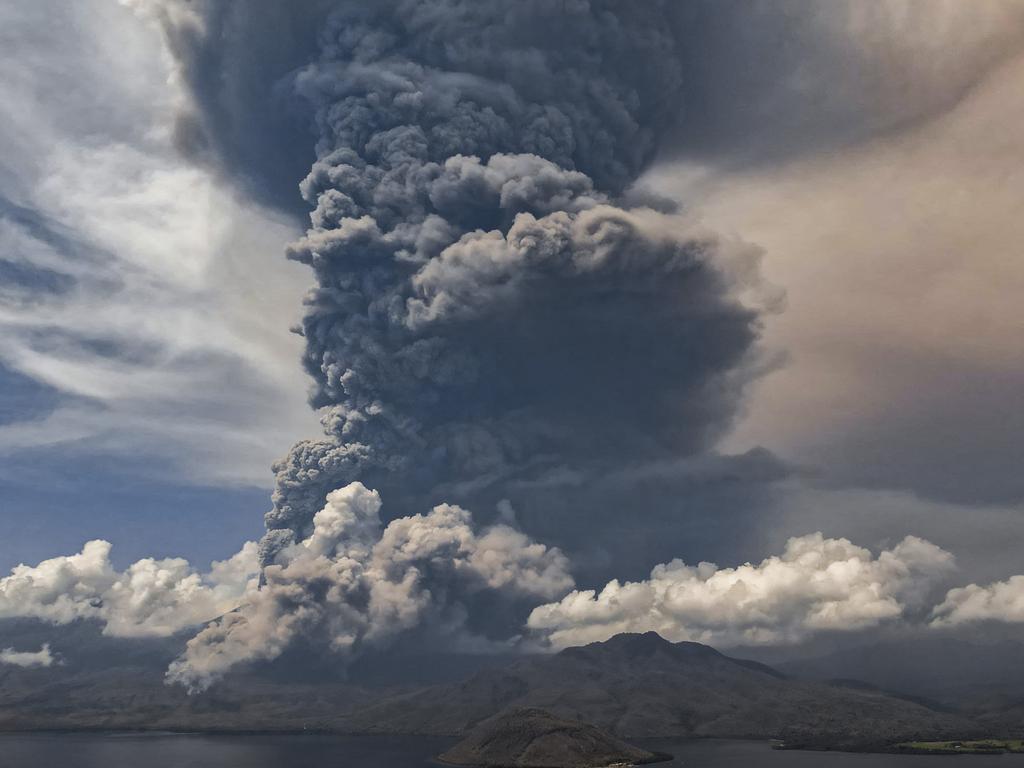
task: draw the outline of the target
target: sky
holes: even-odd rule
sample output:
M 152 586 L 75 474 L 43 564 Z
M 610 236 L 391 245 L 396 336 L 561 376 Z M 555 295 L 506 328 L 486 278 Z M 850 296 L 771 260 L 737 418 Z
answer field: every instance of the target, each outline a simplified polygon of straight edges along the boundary
M 159 31 L 121 4 L 103 2 L 72 8 L 63 3 L 3 3 L 4 107 L 2 189 L 3 296 L 0 365 L 0 440 L 5 528 L 0 557 L 6 567 L 63 551 L 96 534 L 113 539 L 127 559 L 155 553 L 192 555 L 207 559 L 233 551 L 239 536 L 258 534 L 260 505 L 266 505 L 270 463 L 292 442 L 318 426 L 305 403 L 306 383 L 297 364 L 301 347 L 288 329 L 297 319 L 308 278 L 280 256 L 286 242 L 302 230 L 300 221 L 245 199 L 208 170 L 184 159 L 175 147 L 173 123 L 178 95 Z
M 93 618 L 118 637 L 195 631 L 167 679 L 199 692 L 242 662 L 275 658 L 302 638 L 349 664 L 367 649 L 545 650 L 635 630 L 726 646 L 798 643 L 817 635 L 908 625 L 927 631 L 1024 623 L 1020 546 L 1024 532 L 1024 405 L 1022 211 L 1024 7 L 1018 0 L 706 1 L 530 0 L 510 10 L 501 3 L 305 0 L 296 4 L 101 0 L 89 4 L 1 2 L 0 144 L 0 574 L 0 616 L 32 616 L 56 623 Z M 44 648 L 12 650 L 23 663 L 46 664 Z

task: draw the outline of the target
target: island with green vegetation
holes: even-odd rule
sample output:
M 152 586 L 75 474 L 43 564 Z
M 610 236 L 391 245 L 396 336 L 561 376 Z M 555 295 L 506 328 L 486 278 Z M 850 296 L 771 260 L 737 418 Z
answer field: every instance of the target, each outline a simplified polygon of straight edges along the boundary
M 979 740 L 949 741 L 928 741 L 906 742 L 895 745 L 896 751 L 916 754 L 989 754 L 1024 753 L 1024 740 L 986 739 Z

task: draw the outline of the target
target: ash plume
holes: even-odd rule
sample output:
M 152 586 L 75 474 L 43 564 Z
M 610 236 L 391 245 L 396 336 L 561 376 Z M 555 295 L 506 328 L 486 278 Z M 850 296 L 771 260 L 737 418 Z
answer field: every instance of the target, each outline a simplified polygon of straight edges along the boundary
M 476 634 L 469 614 L 487 606 L 522 607 L 566 593 L 574 585 L 563 553 L 536 542 L 506 524 L 476 530 L 470 512 L 453 505 L 439 505 L 429 512 L 395 520 L 385 527 L 380 521 L 381 496 L 357 482 L 330 493 L 323 508 L 316 514 L 310 537 L 283 550 L 265 570 L 265 584 L 239 609 L 210 623 L 188 642 L 185 653 L 168 668 L 167 680 L 201 692 L 239 662 L 275 659 L 299 637 L 331 649 L 341 660 L 349 659 L 368 646 L 385 647 L 403 633 L 420 630 L 444 639 L 451 646 L 487 650 L 492 639 Z
M 758 277 L 759 249 L 710 231 L 675 205 L 630 189 L 679 119 L 685 75 L 688 10 L 672 0 L 385 0 L 373 2 L 297 2 L 290 30 L 316 28 L 318 43 L 307 64 L 278 80 L 272 89 L 311 118 L 316 159 L 299 189 L 313 211 L 307 235 L 289 248 L 288 257 L 311 267 L 315 280 L 301 325 L 314 408 L 321 409 L 324 437 L 299 443 L 275 466 L 276 488 L 259 552 L 267 586 L 252 603 L 212 624 L 192 641 L 168 678 L 201 689 L 237 662 L 278 656 L 295 635 L 324 632 L 329 645 L 349 653 L 412 629 L 462 635 L 476 643 L 513 642 L 529 612 L 514 595 L 553 599 L 573 586 L 562 551 L 571 557 L 574 570 L 601 566 L 603 555 L 576 557 L 587 542 L 614 549 L 612 528 L 626 519 L 638 530 L 679 510 L 651 500 L 694 484 L 735 484 L 735 475 L 775 476 L 780 468 L 766 451 L 734 459 L 713 455 L 713 443 L 730 425 L 745 385 L 757 372 L 754 350 L 767 298 Z M 412 590 L 379 628 L 371 596 L 384 544 L 339 541 L 329 552 L 311 553 L 335 492 L 358 487 L 380 490 L 372 518 L 400 526 L 412 518 L 430 541 L 459 518 L 462 559 L 483 546 L 486 558 L 538 559 L 537 576 L 486 589 L 510 606 L 478 619 L 481 575 L 455 558 L 456 589 L 436 564 L 443 547 L 379 587 Z M 176 36 L 184 80 L 210 65 L 237 76 L 228 48 L 246 46 L 224 30 L 260 27 L 220 2 L 171 6 L 190 20 Z M 239 116 L 203 109 L 211 94 L 197 91 L 194 103 L 206 131 L 222 139 L 239 130 Z M 466 504 L 487 520 L 515 519 L 522 530 L 502 525 L 478 529 L 468 514 L 448 503 Z
M 676 2 L 528 2 L 341 3 L 323 28 L 320 59 L 295 77 L 295 86 L 315 107 L 318 159 L 300 189 L 314 210 L 309 234 L 289 250 L 289 257 L 311 266 L 317 279 L 301 328 L 307 344 L 305 365 L 315 383 L 312 405 L 324 409 L 325 439 L 298 444 L 277 466 L 277 488 L 262 551 L 266 564 L 283 545 L 305 536 L 328 491 L 358 479 L 380 489 L 392 505 L 465 493 L 487 509 L 506 495 L 508 483 L 568 472 L 590 475 L 619 467 L 703 452 L 728 423 L 741 387 L 730 377 L 746 358 L 757 335 L 758 312 L 736 299 L 737 282 L 754 281 L 757 249 L 721 238 L 678 214 L 622 204 L 621 197 L 652 157 L 665 130 L 674 123 L 683 80 L 681 14 Z

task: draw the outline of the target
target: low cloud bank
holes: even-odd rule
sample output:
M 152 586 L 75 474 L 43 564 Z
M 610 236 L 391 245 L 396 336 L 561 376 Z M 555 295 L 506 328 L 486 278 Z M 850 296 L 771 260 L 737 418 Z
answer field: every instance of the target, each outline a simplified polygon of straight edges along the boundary
M 166 636 L 206 623 L 167 670 L 166 681 L 201 693 L 239 664 L 274 660 L 299 641 L 334 652 L 343 666 L 368 649 L 385 649 L 401 642 L 471 652 L 556 649 L 604 640 L 618 633 L 655 631 L 671 641 L 695 641 L 717 646 L 799 643 L 816 633 L 856 631 L 896 623 L 943 629 L 981 621 L 1024 622 L 1024 575 L 991 584 L 947 589 L 957 566 L 952 553 L 913 535 L 876 554 L 847 540 L 817 533 L 790 539 L 781 554 L 735 567 L 675 560 L 655 567 L 646 581 L 610 581 L 602 590 L 576 590 L 569 559 L 558 549 L 535 541 L 516 527 L 514 512 L 505 504 L 498 524 L 478 527 L 469 511 L 450 504 L 384 523 L 379 493 L 356 482 L 330 493 L 305 539 L 280 541 L 273 562 L 264 568 L 261 589 L 258 545 L 249 541 L 239 553 L 201 573 L 181 559 L 141 560 L 120 572 L 111 565 L 109 542 L 91 541 L 77 554 L 19 566 L 0 582 L 0 618 L 31 617 L 61 625 L 85 618 L 102 622 L 106 635 L 121 637 Z M 46 644 L 38 651 L 1 650 L 0 664 L 45 668 L 59 662 Z
M 257 545 L 249 541 L 230 559 L 213 563 L 208 573 L 198 573 L 186 560 L 179 558 L 138 560 L 123 571 L 116 570 L 110 560 L 111 543 L 101 540 L 86 542 L 80 553 L 46 560 L 35 566 L 19 565 L 6 577 L 0 580 L 0 617 L 32 617 L 58 624 L 66 624 L 79 619 L 95 619 L 104 623 L 104 634 L 117 637 L 165 636 L 208 621 L 236 607 L 245 596 L 255 591 L 258 581 Z
M 986 586 L 973 584 L 960 588 L 950 590 L 943 603 L 936 607 L 933 613 L 933 626 L 954 626 L 971 622 L 984 621 L 998 621 L 1010 623 L 1024 623 L 1024 575 L 1016 575 L 1004 581 L 996 582 Z
M 955 568 L 953 555 L 921 538 L 909 537 L 877 556 L 845 539 L 828 539 L 819 533 L 790 539 L 783 554 L 734 568 L 720 568 L 711 562 L 690 566 L 678 560 L 655 567 L 647 581 L 622 583 L 613 580 L 601 590 L 574 591 L 560 601 L 535 608 L 528 621 L 529 627 L 546 638 L 556 648 L 603 640 L 617 633 L 655 631 L 674 641 L 689 640 L 724 646 L 743 644 L 796 642 L 819 630 L 860 630 L 904 617 L 911 609 L 920 608 L 931 590 Z

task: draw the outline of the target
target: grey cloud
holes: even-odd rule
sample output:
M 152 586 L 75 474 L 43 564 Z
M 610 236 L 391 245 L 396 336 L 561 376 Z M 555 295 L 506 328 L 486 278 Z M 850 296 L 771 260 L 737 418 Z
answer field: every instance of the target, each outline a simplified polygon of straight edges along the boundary
M 290 72 L 306 64 L 308 52 L 315 46 L 320 23 L 333 4 L 333 0 L 252 0 L 243 5 L 215 0 L 121 0 L 158 23 L 176 66 L 176 78 L 185 87 L 186 97 L 178 113 L 174 134 L 176 145 L 190 158 L 216 166 L 241 180 L 248 191 L 259 199 L 299 213 L 302 205 L 294 186 L 314 158 L 309 131 L 310 111 L 282 82 Z
M 663 99 L 671 126 L 631 149 L 639 158 L 654 145 L 666 152 L 743 163 L 818 150 L 896 128 L 946 110 L 1024 42 L 1021 5 L 1014 0 L 936 5 L 932 0 L 838 0 L 809 4 L 800 0 L 688 0 L 682 3 L 642 2 L 630 9 L 640 22 L 624 26 L 635 35 L 617 33 L 619 3 L 533 2 L 515 4 L 501 25 L 491 25 L 494 2 L 474 7 L 453 2 L 424 5 L 389 0 L 350 12 L 370 25 L 350 24 L 343 40 L 331 42 L 333 51 L 363 62 L 385 52 L 417 47 L 417 63 L 436 64 L 435 56 L 449 57 L 443 69 L 477 77 L 496 102 L 523 96 L 533 101 L 523 137 L 524 150 L 568 165 L 577 149 L 607 156 L 620 170 L 621 129 L 636 120 L 636 105 L 651 95 Z M 342 0 L 253 1 L 244 7 L 218 0 L 126 0 L 158 14 L 192 96 L 180 133 L 186 143 L 215 156 L 264 193 L 296 205 L 291 186 L 311 160 L 307 130 L 312 111 L 285 85 L 292 73 L 306 64 L 330 13 L 348 5 Z M 464 110 L 457 128 L 448 129 L 450 153 L 471 151 L 465 141 L 473 124 L 477 135 L 507 136 L 500 109 L 486 119 Z M 625 96 L 594 81 L 603 59 L 640 87 Z M 604 100 L 603 124 L 592 121 L 577 107 L 588 88 L 594 101 Z M 406 23 L 389 26 L 378 21 L 402 15 Z M 655 34 L 641 31 L 658 14 Z M 649 69 L 655 60 L 664 63 L 651 78 Z M 437 33 L 440 18 L 448 28 L 445 35 Z
M 685 64 L 687 74 L 682 95 L 689 108 L 670 136 L 664 153 L 732 166 L 766 165 L 792 156 L 811 155 L 931 118 L 950 108 L 991 71 L 1024 45 L 1024 8 L 1015 0 L 995 0 L 985 3 L 937 3 L 926 0 L 832 0 L 808 3 L 804 0 L 692 0 L 684 4 L 691 10 Z

